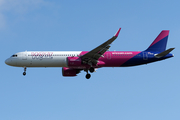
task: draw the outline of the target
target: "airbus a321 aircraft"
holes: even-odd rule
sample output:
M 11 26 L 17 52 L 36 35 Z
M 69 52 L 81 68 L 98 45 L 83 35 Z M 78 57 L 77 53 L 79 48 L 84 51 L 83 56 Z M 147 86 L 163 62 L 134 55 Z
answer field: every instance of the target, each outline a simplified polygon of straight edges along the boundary
M 87 72 L 86 77 L 88 80 L 91 76 L 88 72 L 93 73 L 97 68 L 106 67 L 124 67 L 135 66 L 154 62 L 166 59 L 174 56 L 175 55 L 169 53 L 175 48 L 171 48 L 167 50 L 166 49 L 167 39 L 168 41 L 169 30 L 163 30 L 157 37 L 149 47 L 144 51 L 108 51 L 110 47 L 110 45 L 118 36 L 121 29 L 121 27 L 114 36 L 99 46 L 90 51 L 31 51 L 19 52 L 13 55 L 4 62 L 8 65 L 19 67 L 23 67 L 24 69 L 23 75 L 25 76 L 26 74 L 26 68 L 29 67 L 62 67 L 62 75 L 70 77 L 75 76 L 83 70 Z

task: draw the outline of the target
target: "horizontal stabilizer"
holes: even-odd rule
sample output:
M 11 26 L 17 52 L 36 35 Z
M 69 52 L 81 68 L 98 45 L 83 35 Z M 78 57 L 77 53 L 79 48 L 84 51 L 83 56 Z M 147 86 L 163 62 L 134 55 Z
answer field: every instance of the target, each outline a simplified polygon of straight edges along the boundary
M 176 48 L 171 48 L 158 54 L 155 54 L 155 57 L 160 58 L 167 55 L 168 54 L 173 50 Z

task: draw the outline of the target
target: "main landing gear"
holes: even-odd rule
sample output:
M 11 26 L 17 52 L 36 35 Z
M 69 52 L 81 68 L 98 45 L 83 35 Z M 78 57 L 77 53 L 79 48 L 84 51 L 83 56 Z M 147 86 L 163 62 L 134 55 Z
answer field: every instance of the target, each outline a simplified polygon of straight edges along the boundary
M 88 73 L 88 70 L 84 70 L 87 72 L 86 77 L 86 79 L 89 79 L 91 76 L 92 75 Z M 89 71 L 92 73 L 96 70 L 92 67 L 90 67 Z
M 24 67 L 24 71 L 23 74 L 25 77 L 26 73 L 26 67 Z
M 87 73 L 86 75 L 86 79 L 89 79 L 91 76 L 91 74 Z
M 89 71 L 92 73 L 96 70 L 92 67 L 90 67 Z

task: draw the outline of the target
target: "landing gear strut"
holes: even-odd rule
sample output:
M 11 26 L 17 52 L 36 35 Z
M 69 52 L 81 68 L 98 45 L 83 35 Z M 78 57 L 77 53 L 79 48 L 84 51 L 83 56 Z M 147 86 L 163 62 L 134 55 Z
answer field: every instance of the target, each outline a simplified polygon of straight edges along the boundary
M 94 67 L 90 67 L 89 69 L 83 70 L 87 72 L 86 77 L 86 79 L 89 79 L 91 76 L 92 75 L 88 73 L 88 71 L 92 73 L 96 70 L 95 69 Z
M 83 70 L 87 72 L 86 77 L 85 75 L 86 79 L 88 79 L 92 76 L 88 73 L 88 68 L 87 70 Z
M 24 71 L 23 74 L 25 77 L 26 73 L 26 67 L 24 67 Z

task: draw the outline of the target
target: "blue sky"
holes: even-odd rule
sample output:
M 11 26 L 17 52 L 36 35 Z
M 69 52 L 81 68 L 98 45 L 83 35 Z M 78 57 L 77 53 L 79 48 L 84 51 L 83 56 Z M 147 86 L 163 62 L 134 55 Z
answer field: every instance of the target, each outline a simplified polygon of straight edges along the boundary
M 39 0 L 0 0 L 0 49 L 1 53 L 0 66 L 1 73 L 0 78 L 0 119 L 5 120 L 37 120 L 41 119 L 46 120 L 85 120 L 97 120 L 101 119 L 108 120 L 117 120 L 121 119 L 126 120 L 158 120 L 160 119 L 167 120 L 171 119 L 176 120 L 180 120 L 180 93 L 179 95 L 180 87 L 179 66 L 180 66 L 178 53 L 180 45 L 180 14 L 179 1 L 175 0 L 162 0 L 150 1 L 138 0 L 134 1 L 130 0 L 109 0 L 97 1 L 93 0 L 89 1 Z M 72 51 L 91 50 L 110 38 L 115 34 L 119 27 L 122 28 L 118 38 L 113 43 L 110 50 L 131 51 L 138 51 L 145 50 L 162 30 L 170 30 L 170 33 L 167 48 L 173 47 L 177 48 L 171 53 L 175 54 L 175 57 L 163 61 L 135 67 L 119 68 L 108 68 L 98 69 L 92 76 L 90 80 L 85 79 L 85 72 L 81 72 L 77 77 L 67 78 L 69 77 L 62 77 L 61 68 L 28 68 L 26 77 L 22 76 L 23 68 L 12 67 L 5 65 L 4 61 L 13 54 L 18 52 L 27 50 L 54 51 L 62 51 L 67 50 Z

